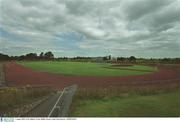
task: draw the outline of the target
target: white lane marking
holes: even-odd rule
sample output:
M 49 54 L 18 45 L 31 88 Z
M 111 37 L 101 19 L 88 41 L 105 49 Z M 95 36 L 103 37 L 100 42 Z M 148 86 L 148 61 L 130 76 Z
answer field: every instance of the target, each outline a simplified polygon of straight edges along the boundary
M 53 107 L 48 115 L 48 117 L 50 117 L 55 108 L 62 96 L 65 90 L 65 88 L 61 94 Z

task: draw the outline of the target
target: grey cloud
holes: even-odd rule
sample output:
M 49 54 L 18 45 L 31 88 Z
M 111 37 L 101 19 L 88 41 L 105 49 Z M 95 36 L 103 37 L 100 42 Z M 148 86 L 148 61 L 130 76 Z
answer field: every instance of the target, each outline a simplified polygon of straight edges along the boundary
M 20 40 L 21 43 L 12 41 L 7 37 L 0 37 L 0 43 L 7 41 L 3 44 L 9 47 L 6 52 L 19 52 L 14 44 L 15 43 L 21 47 L 21 52 L 28 52 L 22 47 L 26 45 L 31 45 L 31 48 L 27 48 L 30 50 L 37 50 L 37 51 L 50 49 L 59 54 L 64 51 L 68 53 L 68 55 L 88 55 L 90 49 L 92 54 L 99 54 L 104 55 L 108 53 L 111 53 L 116 56 L 126 55 L 149 56 L 164 56 L 163 51 L 165 52 L 169 51 L 169 56 L 178 56 L 178 50 L 180 50 L 180 13 L 179 15 L 180 7 L 180 0 L 89 0 L 45 0 L 0 0 L 0 28 L 17 36 L 25 38 L 27 41 Z M 66 51 L 72 47 L 63 47 L 62 45 L 67 45 L 72 42 L 67 39 L 61 44 L 60 40 L 58 44 L 54 42 L 55 35 L 63 35 L 63 33 L 77 33 L 85 38 L 82 40 L 74 44 L 70 44 L 77 48 L 70 51 Z M 157 51 L 156 55 L 150 49 Z
M 168 5 L 173 1 L 171 0 L 138 0 L 131 2 L 127 2 L 127 5 L 125 7 L 125 12 L 127 12 L 127 16 L 130 21 L 132 21 L 138 19 L 142 17 L 160 10 L 164 8 L 163 7 L 167 6 Z
M 179 1 L 173 1 L 172 3 L 167 5 L 155 12 L 151 12 L 150 14 L 146 13 L 144 17 L 139 18 L 139 20 L 135 20 L 134 22 L 131 22 L 136 25 L 147 29 L 151 31 L 164 31 L 174 27 L 177 21 L 178 22 L 180 19 L 180 13 L 179 15 L 180 8 Z M 153 7 L 152 8 L 153 10 Z

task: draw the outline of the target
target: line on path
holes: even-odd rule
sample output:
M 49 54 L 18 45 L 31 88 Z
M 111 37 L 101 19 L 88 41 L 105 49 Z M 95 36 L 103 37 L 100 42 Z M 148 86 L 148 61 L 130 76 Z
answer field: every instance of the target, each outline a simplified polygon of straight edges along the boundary
M 62 93 L 60 95 L 58 99 L 53 107 L 48 115 L 48 117 L 50 117 L 54 110 L 59 101 L 63 95 L 65 90 L 65 88 L 64 88 Z

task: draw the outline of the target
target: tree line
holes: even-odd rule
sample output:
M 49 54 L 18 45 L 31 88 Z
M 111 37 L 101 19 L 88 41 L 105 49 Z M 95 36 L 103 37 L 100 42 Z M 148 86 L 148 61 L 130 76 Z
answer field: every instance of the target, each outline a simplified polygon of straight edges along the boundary
M 153 58 L 148 59 L 144 58 L 136 58 L 135 56 L 125 57 L 117 57 L 115 58 L 110 55 L 102 57 L 84 57 L 80 56 L 74 57 L 61 57 L 55 58 L 53 53 L 50 51 L 46 52 L 42 52 L 38 55 L 37 53 L 29 53 L 24 55 L 16 56 L 11 56 L 4 54 L 0 53 L 0 61 L 15 60 L 51 60 L 64 61 L 68 60 L 73 61 L 81 61 L 88 62 L 86 61 L 99 62 L 111 62 L 128 63 L 176 63 L 180 64 L 180 58 L 161 58 L 157 59 Z
M 136 62 L 136 57 L 135 56 L 131 56 L 126 58 L 124 57 L 117 57 L 117 61 L 120 62 L 125 62 L 129 61 L 130 62 Z
M 29 53 L 25 55 L 17 56 L 9 56 L 5 54 L 0 53 L 0 59 L 1 61 L 12 60 L 53 60 L 54 58 L 54 54 L 50 51 L 46 52 L 42 52 L 38 55 L 37 53 Z

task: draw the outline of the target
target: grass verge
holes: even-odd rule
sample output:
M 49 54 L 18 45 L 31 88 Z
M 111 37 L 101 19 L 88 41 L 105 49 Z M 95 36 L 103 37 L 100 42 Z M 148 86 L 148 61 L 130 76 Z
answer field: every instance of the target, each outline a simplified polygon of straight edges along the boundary
M 78 117 L 138 117 L 155 117 L 180 116 L 180 88 L 175 89 L 153 90 L 148 89 L 148 90 L 123 91 L 119 89 L 101 89 L 97 90 L 79 89 L 79 90 L 76 94 L 75 98 L 71 107 L 71 110 L 69 116 Z

